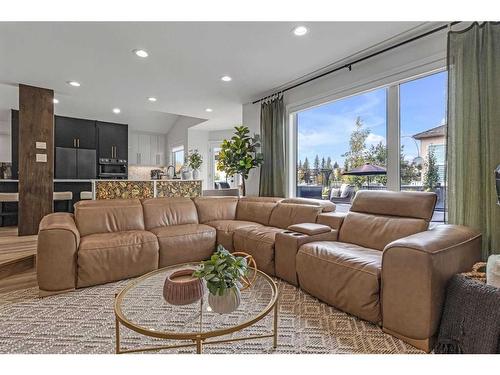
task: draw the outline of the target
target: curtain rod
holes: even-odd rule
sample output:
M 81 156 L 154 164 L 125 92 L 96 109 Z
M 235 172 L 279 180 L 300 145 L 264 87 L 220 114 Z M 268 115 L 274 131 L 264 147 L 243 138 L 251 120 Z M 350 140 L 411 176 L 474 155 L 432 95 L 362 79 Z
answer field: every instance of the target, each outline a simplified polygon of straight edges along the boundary
M 352 65 L 362 62 L 371 58 L 389 51 L 422 38 L 426 37 L 432 34 L 440 31 L 444 29 L 448 28 L 461 22 L 462 21 L 456 21 L 430 30 L 424 33 L 383 49 L 345 64 L 339 67 L 337 67 L 298 83 L 257 100 L 252 102 L 252 104 L 255 104 L 272 97 L 278 94 L 281 94 L 285 92 L 325 76 L 346 68 L 350 71 L 352 70 Z

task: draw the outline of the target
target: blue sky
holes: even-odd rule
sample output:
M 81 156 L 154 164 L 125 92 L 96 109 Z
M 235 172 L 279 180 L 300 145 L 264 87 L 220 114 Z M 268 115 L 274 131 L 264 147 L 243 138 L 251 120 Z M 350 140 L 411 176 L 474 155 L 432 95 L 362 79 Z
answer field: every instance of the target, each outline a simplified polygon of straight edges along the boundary
M 356 117 L 360 116 L 365 126 L 370 129 L 371 133 L 367 140 L 367 145 L 376 144 L 381 141 L 386 145 L 386 89 L 382 88 L 309 109 L 298 113 L 298 158 L 304 162 L 306 155 L 311 163 L 317 153 L 321 157 L 330 157 L 342 166 L 344 161 L 341 155 L 349 149 L 349 139 L 355 124 Z M 401 131 L 402 136 L 412 135 L 439 125 L 443 123 L 446 117 L 446 71 L 418 79 L 400 85 Z M 403 137 L 400 142 L 405 146 L 405 156 L 410 160 L 417 156 L 416 146 L 412 139 Z

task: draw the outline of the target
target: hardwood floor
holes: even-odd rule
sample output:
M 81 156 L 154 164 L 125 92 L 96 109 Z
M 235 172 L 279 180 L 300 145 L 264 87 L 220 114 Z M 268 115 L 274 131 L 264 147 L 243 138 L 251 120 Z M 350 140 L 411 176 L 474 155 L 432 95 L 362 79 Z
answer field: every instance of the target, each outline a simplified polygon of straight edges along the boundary
M 0 293 L 14 290 L 23 289 L 36 286 L 37 284 L 36 280 L 35 263 L 37 239 L 37 235 L 17 237 L 17 227 L 0 227 Z

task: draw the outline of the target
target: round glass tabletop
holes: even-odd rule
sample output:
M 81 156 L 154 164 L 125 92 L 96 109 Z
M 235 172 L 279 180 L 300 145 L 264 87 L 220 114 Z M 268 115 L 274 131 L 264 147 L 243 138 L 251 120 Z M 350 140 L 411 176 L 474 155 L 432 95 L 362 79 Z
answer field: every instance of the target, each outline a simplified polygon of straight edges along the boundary
M 260 271 L 257 271 L 256 277 L 251 286 L 241 291 L 241 303 L 235 311 L 225 314 L 214 313 L 208 303 L 208 291 L 206 287 L 202 299 L 192 304 L 179 306 L 170 304 L 163 299 L 163 286 L 168 275 L 179 270 L 188 268 L 195 269 L 199 264 L 192 263 L 167 267 L 149 273 L 136 279 L 126 286 L 117 296 L 115 302 L 115 314 L 120 323 L 133 330 L 148 336 L 161 338 L 182 339 L 208 338 L 232 333 L 238 331 L 255 323 L 266 316 L 276 304 L 278 296 L 277 287 L 274 281 L 268 276 Z

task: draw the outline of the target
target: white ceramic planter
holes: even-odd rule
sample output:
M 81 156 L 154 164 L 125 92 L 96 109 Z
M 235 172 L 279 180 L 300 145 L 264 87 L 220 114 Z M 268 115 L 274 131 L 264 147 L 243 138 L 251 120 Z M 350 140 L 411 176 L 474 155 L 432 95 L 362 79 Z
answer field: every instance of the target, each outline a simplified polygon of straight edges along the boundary
M 209 306 L 211 307 L 212 311 L 222 314 L 228 313 L 232 312 L 236 310 L 240 304 L 241 300 L 241 295 L 239 289 L 235 287 L 227 290 L 222 296 L 217 295 L 209 294 L 208 299 Z
M 195 169 L 192 172 L 192 178 L 195 180 L 199 179 L 199 170 Z
M 181 172 L 182 180 L 187 180 L 191 179 L 191 172 L 189 171 L 183 171 Z

